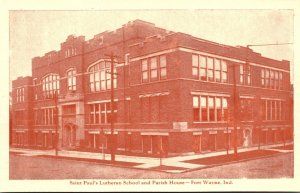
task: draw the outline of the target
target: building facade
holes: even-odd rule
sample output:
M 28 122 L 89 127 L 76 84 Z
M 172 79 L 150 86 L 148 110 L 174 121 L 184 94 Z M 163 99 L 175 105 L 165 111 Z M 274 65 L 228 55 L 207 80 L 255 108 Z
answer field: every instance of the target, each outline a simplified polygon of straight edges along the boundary
M 20 147 L 45 148 L 55 148 L 57 144 L 60 149 L 78 149 L 90 151 L 108 151 L 111 147 L 111 127 L 113 123 L 117 152 L 132 152 L 147 155 L 156 155 L 162 152 L 168 155 L 193 152 L 197 153 L 222 150 L 234 147 L 235 141 L 239 147 L 248 147 L 262 144 L 285 143 L 293 140 L 293 96 L 291 90 L 289 61 L 279 61 L 264 57 L 246 47 L 235 47 L 224 45 L 194 37 L 190 35 L 158 28 L 154 24 L 139 20 L 135 20 L 114 31 L 101 33 L 88 40 L 84 37 L 71 35 L 62 43 L 60 51 L 52 51 L 41 57 L 32 58 L 32 77 L 20 77 L 12 82 L 12 145 Z M 234 123 L 236 123 L 237 139 L 233 134 Z M 113 88 L 115 102 L 111 103 L 111 92 Z M 111 59 L 112 52 L 116 56 Z M 114 63 L 111 71 L 111 62 Z

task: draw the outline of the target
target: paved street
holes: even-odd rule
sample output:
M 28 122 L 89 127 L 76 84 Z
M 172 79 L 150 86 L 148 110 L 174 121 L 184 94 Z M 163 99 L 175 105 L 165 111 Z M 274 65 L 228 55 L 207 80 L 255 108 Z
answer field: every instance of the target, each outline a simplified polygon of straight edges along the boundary
M 293 153 L 280 153 L 269 157 L 236 163 L 206 168 L 198 170 L 175 174 L 156 171 L 145 170 L 136 168 L 128 168 L 104 165 L 97 163 L 83 161 L 49 158 L 16 154 L 10 154 L 10 179 L 119 179 L 128 178 L 133 179 L 137 178 L 141 179 L 150 178 L 277 178 L 286 177 L 290 178 L 293 177 L 294 159 Z

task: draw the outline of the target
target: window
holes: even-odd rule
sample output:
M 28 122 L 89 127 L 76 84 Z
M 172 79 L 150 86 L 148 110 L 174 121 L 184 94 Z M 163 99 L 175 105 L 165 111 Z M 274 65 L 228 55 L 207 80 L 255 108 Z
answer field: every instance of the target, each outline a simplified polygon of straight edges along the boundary
M 249 65 L 240 64 L 240 84 L 249 85 L 251 85 L 251 69 Z
M 42 79 L 42 86 L 44 98 L 52 98 L 56 95 L 54 94 L 59 94 L 59 76 L 57 75 L 50 74 Z
M 102 103 L 90 104 L 89 105 L 89 123 L 92 124 L 107 124 L 111 122 L 111 103 L 109 102 L 100 102 Z M 117 117 L 117 102 L 114 102 L 114 117 Z
M 17 98 L 17 102 L 24 102 L 25 100 L 25 95 L 24 94 L 25 88 L 24 87 L 22 88 L 18 88 L 16 89 L 17 95 L 16 100 Z
M 199 79 L 205 81 L 209 80 L 210 81 L 223 82 L 227 82 L 227 62 L 223 60 L 216 58 L 208 57 L 200 55 L 192 55 L 192 74 L 193 78 Z
M 213 58 L 208 57 L 207 60 L 207 69 L 208 67 L 207 72 L 208 80 L 211 81 L 215 80 L 214 79 L 214 75 L 213 73 L 214 71 L 214 67 Z
M 110 72 L 111 63 L 108 61 L 102 61 L 89 68 L 90 78 L 90 91 L 92 92 L 96 92 L 103 91 L 111 89 L 111 70 Z M 117 88 L 117 76 L 115 75 L 117 72 L 116 68 L 114 68 L 114 72 L 113 79 L 114 77 L 113 83 L 113 87 L 116 88 Z M 76 80 L 75 78 L 75 82 L 76 84 Z
M 215 72 L 214 77 L 215 75 L 215 80 L 216 82 L 220 82 L 221 80 L 221 64 L 219 59 L 215 59 L 215 67 L 214 65 L 215 69 Z
M 199 105 L 199 97 L 197 96 L 193 96 L 193 113 L 194 115 L 193 118 L 194 116 L 193 120 L 195 121 L 199 121 L 200 119 L 200 117 L 199 108 L 200 110 Z
M 262 87 L 274 89 L 282 89 L 282 72 L 276 70 L 266 69 L 261 69 L 261 83 Z
M 46 108 L 42 109 L 42 116 L 43 114 L 42 121 L 43 119 L 42 124 L 45 125 L 52 125 L 56 122 L 54 122 L 54 117 L 56 116 L 55 112 L 55 108 L 51 108 L 53 107 L 49 108 Z
M 150 59 L 150 80 L 153 81 L 158 80 L 158 73 L 157 58 L 155 57 L 151 58 Z
M 214 101 L 214 97 L 208 97 L 208 101 L 209 113 L 209 121 L 215 121 L 215 110 Z
M 279 89 L 282 89 L 283 85 L 283 77 L 282 72 L 279 72 Z
M 147 60 L 142 60 L 142 82 L 148 82 L 148 65 Z
M 151 122 L 160 122 L 165 121 L 167 120 L 166 100 L 167 95 L 160 95 L 156 96 L 151 96 L 141 97 L 140 99 L 141 121 L 142 123 Z
M 71 47 L 65 50 L 65 56 L 66 58 L 72 56 L 73 56 L 77 54 L 77 49 L 75 48 Z
M 193 77 L 198 78 L 199 76 L 199 66 L 198 55 L 192 55 L 192 73 Z
M 269 81 L 270 76 L 270 72 L 269 69 L 265 69 L 265 87 L 267 87 L 268 88 L 270 84 L 270 79 Z
M 284 102 L 281 100 L 275 100 L 263 99 L 261 102 L 261 112 L 262 120 L 284 120 Z
M 277 71 L 274 72 L 275 76 L 274 74 L 275 78 L 275 82 L 274 85 L 275 83 L 274 87 L 275 89 L 279 89 L 279 72 Z
M 261 69 L 261 84 L 264 88 L 265 84 L 265 69 Z
M 68 90 L 71 91 L 75 91 L 76 89 L 76 72 L 73 68 L 71 71 L 70 69 L 67 73 L 68 85 Z
M 34 100 L 37 100 L 38 98 L 38 88 L 37 81 L 36 77 L 33 81 L 34 91 Z
M 160 67 L 160 79 L 166 79 L 167 75 L 166 62 L 166 56 L 165 57 L 164 55 L 159 57 L 160 59 L 160 63 L 159 61 Z
M 201 111 L 200 121 L 208 121 L 209 119 L 208 120 L 208 116 L 207 112 L 208 114 L 207 107 L 207 96 L 201 96 L 200 98 L 200 102 L 201 106 L 200 106 L 201 108 L 200 113 Z
M 227 99 L 226 97 L 212 96 L 193 96 L 193 120 L 197 122 L 199 121 L 204 122 L 217 122 L 227 120 L 228 112 L 228 108 Z
M 253 99 L 243 98 L 241 98 L 240 103 L 241 103 L 240 106 L 240 117 L 242 121 L 249 121 L 253 120 L 253 108 L 254 104 L 253 103 Z
M 165 54 L 160 56 L 142 60 L 141 66 L 142 82 L 145 83 L 151 81 L 155 81 L 165 79 L 167 78 L 167 69 L 166 67 L 167 63 Z
M 273 89 L 274 89 L 275 84 L 274 75 L 274 71 L 272 70 L 270 70 L 270 88 Z
M 228 82 L 228 77 L 227 79 L 228 75 L 227 66 L 227 62 L 223 60 L 221 61 L 222 67 L 222 82 Z
M 207 70 L 206 57 L 202 56 L 199 56 L 200 60 L 199 59 L 200 65 L 200 79 L 203 80 L 207 80 Z

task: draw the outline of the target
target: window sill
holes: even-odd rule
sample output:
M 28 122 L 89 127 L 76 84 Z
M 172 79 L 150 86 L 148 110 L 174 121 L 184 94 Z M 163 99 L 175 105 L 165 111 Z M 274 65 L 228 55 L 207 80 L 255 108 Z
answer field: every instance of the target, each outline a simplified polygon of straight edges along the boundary
M 192 122 L 196 124 L 201 123 L 230 123 L 226 121 L 194 121 Z
M 148 125 L 161 124 L 168 124 L 168 122 L 142 122 L 139 124 Z

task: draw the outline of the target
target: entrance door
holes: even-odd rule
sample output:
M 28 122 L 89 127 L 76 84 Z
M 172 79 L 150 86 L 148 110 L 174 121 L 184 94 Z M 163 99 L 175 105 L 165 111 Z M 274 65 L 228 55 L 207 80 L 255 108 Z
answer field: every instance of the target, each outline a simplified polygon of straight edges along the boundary
M 65 128 L 65 145 L 68 147 L 75 147 L 76 143 L 76 130 L 75 125 L 66 125 Z
M 251 144 L 252 136 L 251 138 L 251 133 L 250 129 L 245 129 L 244 132 L 244 139 L 243 146 L 246 147 L 250 146 Z

